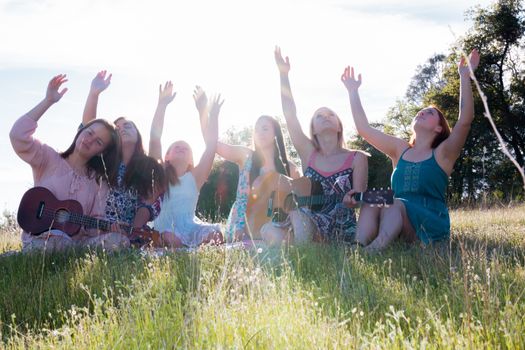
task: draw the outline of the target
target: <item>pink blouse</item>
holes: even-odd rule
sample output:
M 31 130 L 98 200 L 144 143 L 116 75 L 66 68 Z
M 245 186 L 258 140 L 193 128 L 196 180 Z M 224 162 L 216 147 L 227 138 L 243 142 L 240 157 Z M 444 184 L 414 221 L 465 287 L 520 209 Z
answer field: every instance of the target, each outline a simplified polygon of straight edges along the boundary
M 41 186 L 50 190 L 58 200 L 74 199 L 82 205 L 84 215 L 99 218 L 105 218 L 105 205 L 108 188 L 106 182 L 97 183 L 94 176 L 79 175 L 60 154 L 47 145 L 34 138 L 33 135 L 37 127 L 37 122 L 26 116 L 22 116 L 15 123 L 10 132 L 10 137 L 13 148 L 19 157 L 31 165 L 34 181 L 34 186 Z M 98 231 L 81 229 L 81 232 L 73 237 L 74 240 L 80 240 L 87 237 L 98 235 Z M 22 237 L 23 241 L 30 239 L 30 235 L 24 232 Z

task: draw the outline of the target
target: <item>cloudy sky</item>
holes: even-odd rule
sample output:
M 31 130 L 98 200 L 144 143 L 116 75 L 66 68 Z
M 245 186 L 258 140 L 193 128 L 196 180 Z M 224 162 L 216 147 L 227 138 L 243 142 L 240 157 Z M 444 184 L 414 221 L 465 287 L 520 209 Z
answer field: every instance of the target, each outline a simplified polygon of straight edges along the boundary
M 363 76 L 361 95 L 370 120 L 381 120 L 390 106 L 402 96 L 417 66 L 435 53 L 447 51 L 454 41 L 454 34 L 462 36 L 471 24 L 464 21 L 464 12 L 475 5 L 487 6 L 491 1 L 455 0 L 403 1 L 389 0 L 346 1 L 342 0 L 267 0 L 263 1 L 209 0 L 183 1 L 89 0 L 0 0 L 0 180 L 3 195 L 0 201 L 0 209 L 16 210 L 20 197 L 32 184 L 31 168 L 19 159 L 11 148 L 8 133 L 14 121 L 42 99 L 49 79 L 58 73 L 66 73 L 69 79 L 67 95 L 41 118 L 36 136 L 58 150 L 64 150 L 71 142 L 79 122 L 91 80 L 98 70 L 105 69 L 113 73 L 112 84 L 99 100 L 99 116 L 113 120 L 116 116 L 127 116 L 139 125 L 147 147 L 150 123 L 156 104 L 159 83 L 169 80 L 174 82 L 177 96 L 167 112 L 163 143 L 165 147 L 179 138 L 189 141 L 197 158 L 203 147 L 192 97 L 193 88 L 197 83 L 210 93 L 220 92 L 226 100 L 221 112 L 220 130 L 251 125 L 260 114 L 281 115 L 278 74 L 273 57 L 274 46 L 279 45 L 290 58 L 292 67 L 290 77 L 301 123 L 306 127 L 314 109 L 327 105 L 340 115 L 347 130 L 353 131 L 346 92 L 339 79 L 344 67 L 352 64 Z

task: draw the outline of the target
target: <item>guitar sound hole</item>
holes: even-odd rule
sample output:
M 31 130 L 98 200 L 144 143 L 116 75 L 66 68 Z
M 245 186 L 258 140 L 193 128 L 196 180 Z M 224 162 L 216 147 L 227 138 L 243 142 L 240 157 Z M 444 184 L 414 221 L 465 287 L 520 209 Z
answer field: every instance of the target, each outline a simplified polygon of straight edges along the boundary
M 61 209 L 55 213 L 55 221 L 59 223 L 64 223 L 68 222 L 70 217 L 70 213 L 67 210 Z

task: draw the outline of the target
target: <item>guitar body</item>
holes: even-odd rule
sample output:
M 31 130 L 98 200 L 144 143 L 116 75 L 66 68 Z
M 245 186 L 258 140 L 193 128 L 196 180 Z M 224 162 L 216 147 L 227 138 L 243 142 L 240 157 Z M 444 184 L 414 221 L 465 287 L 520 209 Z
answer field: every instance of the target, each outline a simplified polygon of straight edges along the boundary
M 17 218 L 19 224 L 25 231 L 33 235 L 37 235 L 42 233 L 51 229 L 58 229 L 72 236 L 76 235 L 82 226 L 72 222 L 69 219 L 72 214 L 78 214 L 82 215 L 83 209 L 80 203 L 74 200 L 67 200 L 61 201 L 56 198 L 51 191 L 43 187 L 35 187 L 26 192 L 22 198 L 18 209 Z
M 111 227 L 111 223 L 105 220 L 96 219 L 83 215 L 83 209 L 80 203 L 75 200 L 67 200 L 61 201 L 56 198 L 51 191 L 43 187 L 36 187 L 27 191 L 22 198 L 19 207 L 17 215 L 17 220 L 21 228 L 25 231 L 33 235 L 38 235 L 51 229 L 57 229 L 62 231 L 70 236 L 75 236 L 83 225 L 87 228 L 94 228 L 108 232 Z M 132 228 L 127 225 L 123 224 L 119 227 L 127 232 L 132 244 L 144 245 L 151 243 L 156 247 L 162 247 L 162 242 L 160 233 L 146 226 L 142 228 L 134 227 Z
M 310 179 L 303 177 L 294 180 L 282 174 L 275 172 L 271 172 L 258 177 L 254 182 L 251 189 L 246 212 L 247 222 L 247 226 L 252 239 L 261 239 L 260 231 L 263 225 L 272 221 L 284 221 L 291 210 L 294 209 L 293 202 L 294 195 L 307 196 L 311 194 L 312 185 Z M 268 204 L 273 202 L 273 206 Z M 273 210 L 273 208 L 278 208 L 278 210 Z

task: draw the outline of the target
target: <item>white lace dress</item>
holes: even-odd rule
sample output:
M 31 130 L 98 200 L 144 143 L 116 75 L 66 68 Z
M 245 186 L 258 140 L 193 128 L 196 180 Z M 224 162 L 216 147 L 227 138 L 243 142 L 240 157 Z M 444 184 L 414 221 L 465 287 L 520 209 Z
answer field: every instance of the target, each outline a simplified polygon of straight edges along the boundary
M 161 210 L 159 215 L 154 221 L 154 228 L 160 232 L 170 231 L 174 233 L 179 238 L 185 246 L 192 247 L 198 246 L 206 238 L 213 232 L 221 232 L 220 224 L 213 224 L 205 223 L 195 216 L 196 207 L 199 195 L 194 176 L 190 171 L 180 177 L 178 185 L 169 185 L 169 195 L 164 194 L 161 204 Z

